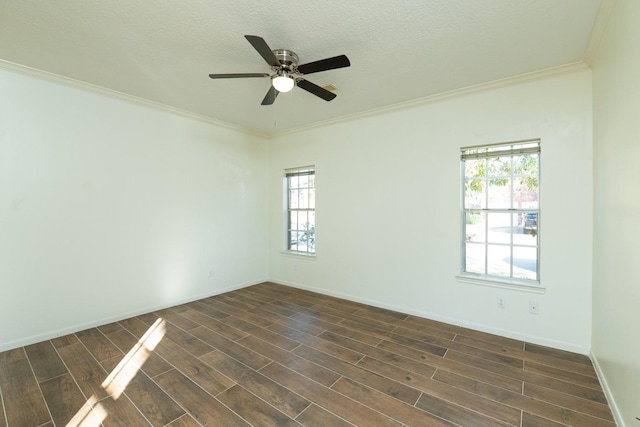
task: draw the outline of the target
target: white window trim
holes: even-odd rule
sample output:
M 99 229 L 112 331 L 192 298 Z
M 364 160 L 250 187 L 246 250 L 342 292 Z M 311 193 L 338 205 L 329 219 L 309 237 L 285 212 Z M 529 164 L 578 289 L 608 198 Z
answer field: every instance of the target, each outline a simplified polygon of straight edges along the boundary
M 464 248 L 461 247 L 460 272 L 454 276 L 458 282 L 460 282 L 492 287 L 538 293 L 545 293 L 546 289 L 541 283 L 540 254 L 540 235 L 538 230 L 537 257 L 537 280 L 509 278 L 504 278 L 487 274 L 482 274 L 472 273 L 464 271 L 466 263 L 466 256 Z M 526 148 L 518 151 L 510 150 L 509 155 L 524 154 L 534 152 L 541 153 L 541 141 L 539 138 L 491 144 L 487 144 L 475 146 L 462 147 L 461 151 L 494 147 L 532 143 L 536 142 L 539 145 L 534 150 Z M 463 190 L 461 197 L 461 205 L 462 219 L 460 224 L 461 238 L 461 245 L 465 245 L 464 236 L 465 201 L 465 195 Z M 491 155 L 486 154 L 473 155 L 467 157 L 469 158 L 477 157 L 475 158 L 491 157 Z M 464 186 L 465 177 L 464 163 L 461 166 L 462 182 Z M 541 181 L 540 161 L 540 156 L 538 159 L 538 177 L 540 183 Z M 537 212 L 541 212 L 539 200 Z
M 317 256 L 315 253 L 307 253 L 288 250 L 284 250 L 280 251 L 281 255 L 287 257 L 302 259 L 304 259 L 314 261 L 316 260 Z
M 316 173 L 317 171 L 315 165 L 306 166 L 284 169 L 284 179 L 282 181 L 282 192 L 283 198 L 282 202 L 283 212 L 282 216 L 283 222 L 282 221 L 284 233 L 281 233 L 282 237 L 282 250 L 280 251 L 281 255 L 294 258 L 310 260 L 315 260 L 317 256 L 316 246 L 314 244 L 314 251 L 313 253 L 290 250 L 288 241 L 288 216 L 289 212 L 288 199 L 288 188 L 286 176 L 290 173 L 294 173 L 299 171 L 312 170 L 314 171 L 314 181 L 316 178 Z
M 537 282 L 529 280 L 507 279 L 501 279 L 496 276 L 481 275 L 463 272 L 455 275 L 456 280 L 459 282 L 490 287 L 534 293 L 543 294 L 546 292 L 546 287 Z

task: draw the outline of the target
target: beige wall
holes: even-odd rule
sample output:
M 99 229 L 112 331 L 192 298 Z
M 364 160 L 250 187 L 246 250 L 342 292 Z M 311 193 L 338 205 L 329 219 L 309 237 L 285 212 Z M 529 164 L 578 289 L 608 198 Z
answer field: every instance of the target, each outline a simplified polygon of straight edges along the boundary
M 277 137 L 270 142 L 270 276 L 272 280 L 508 336 L 588 354 L 591 345 L 592 171 L 591 71 L 585 69 L 548 78 L 500 87 Z M 457 282 L 455 277 L 460 268 L 460 147 L 518 140 L 541 137 L 541 278 L 547 292 L 538 294 Z M 312 164 L 316 166 L 317 199 L 317 259 L 294 258 L 280 252 L 284 247 L 282 179 L 283 169 Z M 529 315 L 528 301 L 539 302 L 540 315 Z M 497 297 L 506 298 L 506 309 L 497 309 Z
M 221 292 L 227 289 L 267 279 L 267 246 L 266 196 L 267 158 L 264 139 L 70 86 L 0 69 L 0 351 L 179 302 Z
M 594 124 L 594 273 L 592 354 L 599 367 L 601 375 L 613 399 L 612 403 L 621 425 L 633 426 L 640 425 L 640 415 L 640 209 L 640 2 L 633 0 L 617 0 L 608 27 L 593 64 Z

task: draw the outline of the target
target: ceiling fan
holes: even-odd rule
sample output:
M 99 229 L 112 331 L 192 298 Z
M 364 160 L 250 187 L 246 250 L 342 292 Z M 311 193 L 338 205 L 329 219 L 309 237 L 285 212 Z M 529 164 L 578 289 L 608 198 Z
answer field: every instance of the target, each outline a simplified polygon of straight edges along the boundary
M 298 65 L 298 56 L 295 52 L 285 49 L 271 49 L 262 37 L 253 35 L 245 35 L 245 37 L 269 65 L 274 74 L 258 73 L 208 74 L 211 79 L 239 78 L 270 77 L 272 85 L 260 105 L 272 105 L 280 92 L 288 92 L 296 85 L 304 90 L 313 94 L 327 101 L 334 99 L 336 94 L 305 79 L 302 75 L 351 66 L 350 62 L 346 55 L 341 55 L 304 64 Z

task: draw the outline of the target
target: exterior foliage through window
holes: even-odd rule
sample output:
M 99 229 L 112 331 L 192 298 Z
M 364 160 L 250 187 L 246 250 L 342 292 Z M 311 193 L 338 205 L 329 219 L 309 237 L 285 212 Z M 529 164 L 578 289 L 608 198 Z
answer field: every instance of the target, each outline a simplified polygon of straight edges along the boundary
M 531 282 L 539 282 L 539 257 L 540 209 L 539 205 L 540 169 L 540 139 L 461 148 L 461 154 L 463 182 L 462 243 L 462 273 L 492 279 L 492 278 Z

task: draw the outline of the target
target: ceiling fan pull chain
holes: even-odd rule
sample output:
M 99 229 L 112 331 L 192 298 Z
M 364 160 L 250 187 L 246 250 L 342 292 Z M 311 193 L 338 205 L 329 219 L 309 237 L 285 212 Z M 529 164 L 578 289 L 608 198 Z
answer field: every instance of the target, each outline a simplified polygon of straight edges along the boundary
M 273 125 L 275 129 L 277 126 L 277 105 L 273 105 Z

